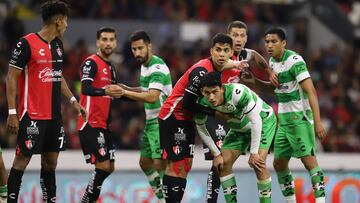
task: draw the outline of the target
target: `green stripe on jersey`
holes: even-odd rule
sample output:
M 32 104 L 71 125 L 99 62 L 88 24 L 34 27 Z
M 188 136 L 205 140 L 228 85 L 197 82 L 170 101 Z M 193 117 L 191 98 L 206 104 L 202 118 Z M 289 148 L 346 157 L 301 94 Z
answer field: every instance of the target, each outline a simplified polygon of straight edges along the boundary
M 152 124 L 155 119 L 157 120 L 160 109 L 166 99 L 169 95 L 172 90 L 172 84 L 170 72 L 167 66 L 163 60 L 156 56 L 154 54 L 149 62 L 146 66 L 142 65 L 141 67 L 140 84 L 141 87 L 146 90 L 151 89 L 156 89 L 161 91 L 159 98 L 154 104 L 144 102 L 144 106 L 146 115 L 146 120 Z

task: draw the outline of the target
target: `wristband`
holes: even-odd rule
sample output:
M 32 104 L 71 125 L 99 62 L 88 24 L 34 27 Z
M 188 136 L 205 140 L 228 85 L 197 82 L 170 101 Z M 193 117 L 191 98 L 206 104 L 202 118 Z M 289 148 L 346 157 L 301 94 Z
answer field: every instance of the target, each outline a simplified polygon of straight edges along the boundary
M 17 114 L 16 109 L 9 109 L 8 112 L 9 115 L 16 115 Z
M 75 102 L 77 102 L 76 98 L 73 96 L 70 98 L 70 103 L 73 104 Z

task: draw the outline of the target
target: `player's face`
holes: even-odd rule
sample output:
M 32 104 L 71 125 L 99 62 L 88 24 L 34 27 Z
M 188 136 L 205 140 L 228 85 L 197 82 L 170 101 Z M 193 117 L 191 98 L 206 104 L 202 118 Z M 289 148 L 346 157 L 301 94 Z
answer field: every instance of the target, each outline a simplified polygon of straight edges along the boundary
M 265 47 L 269 55 L 274 58 L 279 59 L 281 58 L 285 48 L 286 44 L 286 40 L 281 40 L 277 34 L 267 34 L 265 37 Z
M 204 86 L 206 87 L 201 88 L 201 91 L 204 97 L 214 106 L 218 106 L 222 104 L 224 100 L 224 96 L 223 95 L 224 91 L 223 87 L 216 86 L 210 87 Z
M 143 64 L 147 62 L 149 57 L 149 52 L 151 48 L 151 44 L 148 44 L 143 41 L 143 39 L 142 39 L 135 41 L 131 42 L 131 49 L 133 54 L 135 58 L 139 63 Z
M 113 51 L 116 47 L 116 40 L 115 33 L 113 32 L 102 32 L 100 35 L 99 40 L 98 38 L 96 44 L 99 51 L 105 56 L 110 56 L 113 52 Z
M 247 33 L 245 28 L 232 28 L 229 33 L 229 34 L 233 41 L 233 48 L 234 52 L 239 53 L 240 53 L 243 48 L 244 48 L 246 43 L 247 43 Z
M 215 65 L 219 68 L 220 68 L 224 67 L 227 63 L 230 57 L 232 56 L 233 52 L 231 47 L 230 44 L 225 43 L 223 44 L 217 43 L 210 49 L 212 59 Z
M 58 32 L 58 37 L 63 37 L 68 25 L 67 23 L 68 17 L 66 16 L 62 16 L 60 17 L 59 17 L 55 20 L 57 32 Z

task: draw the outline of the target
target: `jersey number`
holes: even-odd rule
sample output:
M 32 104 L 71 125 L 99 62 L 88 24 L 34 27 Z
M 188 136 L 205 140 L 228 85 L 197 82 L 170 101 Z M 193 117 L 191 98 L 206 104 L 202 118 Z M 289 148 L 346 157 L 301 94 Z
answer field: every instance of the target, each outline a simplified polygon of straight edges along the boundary
M 64 137 L 62 136 L 63 137 L 58 137 L 58 138 L 60 141 L 60 148 L 59 146 L 60 150 L 63 146 L 64 141 Z

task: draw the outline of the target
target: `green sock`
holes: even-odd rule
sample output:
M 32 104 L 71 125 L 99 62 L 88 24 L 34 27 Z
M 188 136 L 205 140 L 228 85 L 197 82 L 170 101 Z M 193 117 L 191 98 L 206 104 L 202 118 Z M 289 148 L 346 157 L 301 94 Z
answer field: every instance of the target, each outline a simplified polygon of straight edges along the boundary
M 7 191 L 7 185 L 3 185 L 5 186 L 0 186 L 0 199 L 3 200 L 7 200 L 7 193 L 8 189 Z
M 156 170 L 157 169 L 152 168 L 151 170 L 145 171 L 145 173 L 149 181 L 151 187 L 155 194 L 159 200 L 163 200 L 164 199 L 164 195 L 163 190 L 161 178 L 159 174 Z
M 313 186 L 313 191 L 315 198 L 318 198 L 325 197 L 325 187 L 324 178 L 324 174 L 320 167 L 318 166 L 316 166 L 316 167 L 310 170 L 309 173 L 311 178 L 312 188 Z
M 277 176 L 280 187 L 282 193 L 285 197 L 287 202 L 296 202 L 295 193 L 295 188 L 294 179 L 289 169 L 288 171 L 278 172 L 277 171 Z
M 226 200 L 226 203 L 237 203 L 237 188 L 235 176 L 232 174 L 222 177 L 220 177 L 221 184 L 223 188 L 225 200 Z
M 258 180 L 257 185 L 259 193 L 259 195 L 260 203 L 271 203 L 271 177 L 267 178 L 269 179 L 263 180 Z

